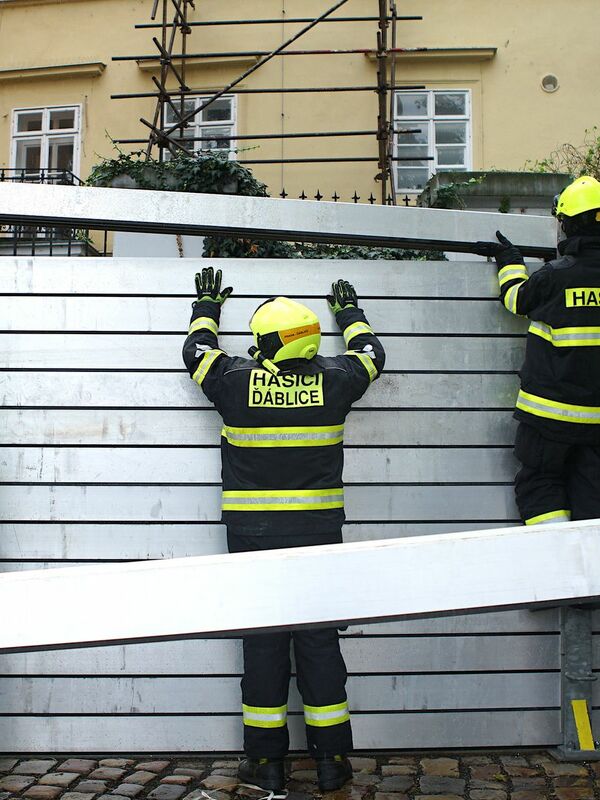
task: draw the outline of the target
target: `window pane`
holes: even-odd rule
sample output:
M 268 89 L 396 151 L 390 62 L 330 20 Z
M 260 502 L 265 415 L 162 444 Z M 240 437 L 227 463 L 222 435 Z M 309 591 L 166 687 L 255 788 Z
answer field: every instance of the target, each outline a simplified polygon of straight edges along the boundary
M 465 147 L 443 147 L 441 148 L 437 148 L 437 160 L 439 165 L 465 165 Z
M 435 93 L 435 115 L 450 116 L 464 116 L 466 113 L 466 95 L 463 93 Z
M 179 118 L 175 113 L 172 107 L 167 104 L 165 106 L 165 120 L 168 125 L 174 124 Z M 195 100 L 184 100 L 183 109 L 184 116 L 191 112 L 195 108 L 196 102 Z M 181 107 L 179 102 L 175 99 L 174 104 L 178 111 L 179 111 Z M 191 119 L 188 124 L 194 124 L 194 119 Z
M 22 140 L 17 143 L 16 154 L 16 160 L 15 167 L 19 169 L 24 169 L 35 172 L 39 171 L 40 167 L 41 145 L 41 139 L 35 139 L 31 140 Z
M 199 134 L 203 137 L 214 137 L 199 143 L 200 149 L 206 150 L 219 149 L 229 150 L 231 147 L 231 141 L 229 137 L 231 136 L 231 127 L 219 126 L 221 127 L 202 127 Z
M 425 146 L 401 146 L 397 148 L 396 156 L 404 158 L 424 158 L 428 156 L 428 148 Z
M 202 119 L 207 122 L 228 121 L 232 119 L 232 98 L 221 98 L 208 106 L 202 113 Z
M 466 144 L 466 122 L 443 122 L 445 123 L 435 122 L 435 138 L 436 144 Z
M 398 185 L 400 189 L 407 190 L 419 190 L 423 189 L 429 177 L 429 170 L 426 168 L 408 168 L 400 167 L 398 170 Z
M 401 127 L 397 125 L 395 126 L 397 131 L 408 130 L 418 130 L 418 133 L 398 133 L 398 145 L 411 144 L 428 144 L 428 124 L 424 121 L 411 123 L 411 122 L 402 121 Z
M 396 98 L 397 106 L 397 115 L 402 117 L 411 116 L 427 116 L 427 93 L 398 93 Z
M 75 109 L 65 109 L 61 110 L 50 110 L 50 130 L 63 129 L 73 129 L 75 126 Z
M 49 138 L 49 154 L 48 169 L 55 171 L 72 171 L 73 167 L 73 157 L 74 143 L 72 137 Z
M 42 122 L 43 112 L 41 111 L 27 112 L 22 112 L 18 113 L 17 122 L 17 131 L 20 132 L 42 131 Z

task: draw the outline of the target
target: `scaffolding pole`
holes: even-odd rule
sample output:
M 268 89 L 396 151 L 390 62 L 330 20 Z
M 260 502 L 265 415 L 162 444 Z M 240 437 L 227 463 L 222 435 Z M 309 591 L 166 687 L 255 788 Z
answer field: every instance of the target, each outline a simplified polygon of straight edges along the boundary
M 283 19 L 279 18 L 236 20 L 213 20 L 188 22 L 189 27 L 233 26 L 244 25 L 262 25 L 301 24 L 310 22 L 313 18 L 307 17 L 300 18 L 289 18 Z M 328 18 L 321 21 L 324 23 L 376 22 L 381 18 L 378 16 L 355 16 L 351 17 L 340 17 Z M 134 26 L 137 29 L 148 29 L 162 27 L 157 23 L 141 23 Z M 395 17 L 399 21 L 423 21 L 423 16 L 407 16 Z M 393 17 L 389 16 L 387 20 L 391 21 Z

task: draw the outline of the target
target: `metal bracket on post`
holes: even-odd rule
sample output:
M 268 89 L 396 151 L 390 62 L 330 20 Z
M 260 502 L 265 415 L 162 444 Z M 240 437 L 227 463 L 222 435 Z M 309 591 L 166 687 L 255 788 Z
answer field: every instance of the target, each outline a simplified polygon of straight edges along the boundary
M 591 718 L 593 682 L 598 678 L 592 673 L 592 609 L 588 607 L 565 606 L 560 609 L 561 649 L 561 720 L 562 744 L 552 753 L 558 760 L 577 761 L 593 761 L 600 760 L 600 750 L 592 732 Z

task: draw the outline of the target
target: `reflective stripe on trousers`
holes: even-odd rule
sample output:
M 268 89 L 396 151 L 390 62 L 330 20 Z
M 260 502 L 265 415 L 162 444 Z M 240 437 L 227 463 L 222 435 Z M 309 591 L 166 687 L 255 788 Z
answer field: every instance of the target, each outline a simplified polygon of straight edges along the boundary
M 344 488 L 334 488 L 332 489 L 306 490 L 263 490 L 241 491 L 223 491 L 222 496 L 222 511 L 303 511 L 310 510 L 343 508 L 344 502 Z
M 256 707 L 242 704 L 243 718 L 243 724 L 246 726 L 262 728 L 275 728 L 284 727 L 287 722 L 287 705 L 276 707 Z
M 541 417 L 574 423 L 589 424 L 600 424 L 600 407 L 574 405 L 548 399 L 519 390 L 516 406 L 519 409 Z
M 534 525 L 546 523 L 547 524 L 551 524 L 570 521 L 571 515 L 569 510 L 562 509 L 535 516 L 525 520 L 525 525 Z
M 595 346 L 600 345 L 600 327 L 576 327 L 554 328 L 542 322 L 535 321 L 530 323 L 529 332 L 549 341 L 554 347 Z
M 222 436 L 227 439 L 229 444 L 239 447 L 294 447 L 335 445 L 343 442 L 344 424 L 332 426 L 294 427 L 265 427 L 247 428 L 224 426 L 222 430 Z
M 325 706 L 312 706 L 304 705 L 304 715 L 306 725 L 316 727 L 327 727 L 342 724 L 350 719 L 348 704 L 346 701 L 338 704 Z

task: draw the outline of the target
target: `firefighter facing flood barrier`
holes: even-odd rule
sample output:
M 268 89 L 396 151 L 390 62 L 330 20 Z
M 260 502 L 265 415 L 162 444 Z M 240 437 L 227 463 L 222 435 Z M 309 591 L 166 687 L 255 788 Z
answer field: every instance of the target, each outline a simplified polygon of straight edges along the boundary
M 195 276 L 197 293 L 183 355 L 188 371 L 223 417 L 221 444 L 223 493 L 222 519 L 226 523 L 229 552 L 238 552 L 341 543 L 344 518 L 343 459 L 344 422 L 351 408 L 382 372 L 386 354 L 359 306 L 355 287 L 340 278 L 326 298 L 347 346 L 345 354 L 327 358 L 318 354 L 322 333 L 318 318 L 309 308 L 286 297 L 271 298 L 257 308 L 249 324 L 256 343 L 250 350 L 252 359 L 228 356 L 218 345 L 220 310 L 233 288 L 221 288 L 222 274 L 210 267 Z M 298 687 L 302 698 L 309 754 L 316 759 L 319 786 L 322 791 L 338 789 L 353 775 L 347 753 L 353 748 L 350 715 L 345 687 L 347 675 L 336 628 L 249 635 L 243 639 L 244 667 L 242 690 L 245 759 L 239 767 L 240 780 L 275 792 L 285 786 L 284 758 L 288 751 L 287 704 L 290 673 L 290 642 L 293 638 Z

